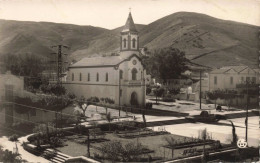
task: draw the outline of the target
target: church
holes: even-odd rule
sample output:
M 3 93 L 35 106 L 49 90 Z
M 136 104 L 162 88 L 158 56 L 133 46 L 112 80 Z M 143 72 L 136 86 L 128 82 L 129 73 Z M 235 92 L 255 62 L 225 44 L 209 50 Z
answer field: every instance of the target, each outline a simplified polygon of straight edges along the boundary
M 118 55 L 114 55 L 102 57 L 98 57 L 84 58 L 70 66 L 69 67 L 67 75 L 67 79 L 65 83 L 63 83 L 68 92 L 75 94 L 78 98 L 83 96 L 87 99 L 93 97 L 97 97 L 100 99 L 108 98 L 113 100 L 114 104 L 118 105 L 135 106 L 144 106 L 146 93 L 145 83 L 146 71 L 143 64 L 140 59 L 139 42 L 139 34 L 135 26 L 132 16 L 130 11 L 128 18 L 124 27 L 121 32 L 120 41 L 120 51 Z

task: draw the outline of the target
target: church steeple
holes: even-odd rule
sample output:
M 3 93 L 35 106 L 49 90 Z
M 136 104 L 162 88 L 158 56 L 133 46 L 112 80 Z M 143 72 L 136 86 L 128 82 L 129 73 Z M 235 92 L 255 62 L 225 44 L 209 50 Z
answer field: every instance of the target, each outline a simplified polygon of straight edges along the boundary
M 132 16 L 130 11 L 128 17 L 128 18 L 122 31 L 123 32 L 138 32 L 136 29 Z
M 139 49 L 139 39 L 138 32 L 135 25 L 130 11 L 127 20 L 123 29 L 121 32 L 120 43 L 120 51 L 138 51 Z

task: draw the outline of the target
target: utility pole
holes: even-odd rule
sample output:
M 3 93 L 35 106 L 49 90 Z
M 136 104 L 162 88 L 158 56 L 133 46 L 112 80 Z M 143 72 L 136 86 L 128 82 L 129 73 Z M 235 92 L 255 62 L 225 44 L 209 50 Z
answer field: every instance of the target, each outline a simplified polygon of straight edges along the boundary
M 200 105 L 200 111 L 201 109 L 201 69 L 200 72 L 200 89 L 199 93 Z
M 68 55 L 64 53 L 62 53 L 62 48 L 66 48 L 69 49 L 69 47 L 64 45 L 58 44 L 60 45 L 55 45 L 50 47 L 53 48 L 57 47 L 58 48 L 58 52 L 56 53 L 51 53 L 53 54 L 57 54 L 57 62 L 56 60 L 57 64 L 57 85 L 61 86 L 62 84 L 62 67 L 63 69 L 62 65 L 63 61 L 62 59 L 62 55 Z M 66 63 L 68 62 L 63 62 Z
M 52 48 L 56 48 L 56 47 L 58 48 L 58 52 L 57 53 L 53 53 L 51 54 L 56 54 L 57 56 L 57 62 L 56 60 L 57 66 L 57 86 L 62 86 L 62 75 L 63 67 L 62 67 L 63 65 L 63 61 L 62 57 L 63 55 L 67 55 L 68 54 L 62 53 L 62 48 L 66 48 L 69 49 L 69 47 L 64 45 L 58 44 L 60 45 L 55 45 L 50 47 Z M 55 113 L 56 125 L 56 130 L 57 128 L 57 109 Z M 61 122 L 62 120 L 62 113 L 59 115 L 61 115 Z M 61 105 L 63 105 L 62 100 L 61 101 Z M 64 63 L 68 63 L 66 62 L 64 62 Z M 62 110 L 60 111 L 62 112 Z
M 246 128 L 246 132 L 245 139 L 246 137 L 246 142 L 249 142 L 247 141 L 248 139 L 248 104 L 249 106 L 248 101 L 248 85 L 249 81 L 246 80 L 247 94 L 247 99 L 246 112 L 246 117 L 245 122 Z

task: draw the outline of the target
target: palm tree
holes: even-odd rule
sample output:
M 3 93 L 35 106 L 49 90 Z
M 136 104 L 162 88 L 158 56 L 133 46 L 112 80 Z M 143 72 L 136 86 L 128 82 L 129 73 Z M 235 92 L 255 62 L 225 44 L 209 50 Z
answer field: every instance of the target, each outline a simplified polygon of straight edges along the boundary
M 174 156 L 174 150 L 177 143 L 177 141 L 172 137 L 164 137 L 164 139 L 167 143 L 168 147 L 169 145 L 172 151 L 172 159 Z

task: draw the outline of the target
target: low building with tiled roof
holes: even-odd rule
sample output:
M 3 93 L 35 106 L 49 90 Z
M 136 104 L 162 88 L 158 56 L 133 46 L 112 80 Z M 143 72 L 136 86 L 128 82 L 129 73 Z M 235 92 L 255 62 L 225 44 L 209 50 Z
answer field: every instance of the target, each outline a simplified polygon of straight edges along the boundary
M 116 104 L 121 105 L 145 105 L 145 82 L 146 72 L 140 58 L 139 57 L 140 53 L 139 48 L 139 36 L 130 12 L 125 25 L 121 32 L 120 43 L 120 50 L 119 54 L 109 56 L 85 58 L 69 66 L 69 70 L 67 74 L 67 79 L 64 85 L 69 92 L 74 93 L 78 97 L 83 96 L 87 99 L 93 97 L 98 97 L 99 99 L 103 99 L 108 98 Z
M 249 81 L 251 83 L 259 83 L 259 70 L 257 69 L 253 69 L 247 66 L 241 65 L 237 66 L 227 66 L 220 68 L 212 70 L 209 74 L 209 91 L 220 89 L 222 90 L 229 89 L 236 89 L 238 84 L 242 84 L 247 82 L 245 81 Z

